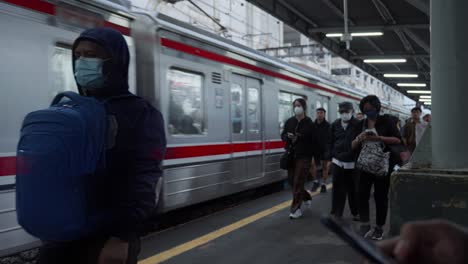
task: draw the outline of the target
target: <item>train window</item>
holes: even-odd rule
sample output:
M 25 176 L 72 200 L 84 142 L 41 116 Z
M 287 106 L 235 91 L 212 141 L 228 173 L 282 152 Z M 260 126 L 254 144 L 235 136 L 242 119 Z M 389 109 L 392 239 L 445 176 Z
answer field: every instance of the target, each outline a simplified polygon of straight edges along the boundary
M 202 135 L 207 133 L 206 122 L 203 106 L 204 106 L 202 86 L 203 82 L 203 75 L 198 73 L 189 72 L 176 69 L 170 69 L 167 73 L 168 85 L 170 93 L 169 112 L 169 132 L 173 135 Z
M 242 123 L 243 117 L 243 91 L 242 87 L 238 84 L 233 82 L 231 88 L 231 109 L 232 129 L 232 133 L 235 134 L 242 134 L 243 132 L 243 121 Z
M 259 92 L 258 88 L 248 88 L 248 114 L 247 112 L 248 118 L 248 131 L 251 133 L 259 134 L 260 128 L 260 121 L 259 96 Z
M 74 78 L 72 62 L 72 53 L 71 46 L 64 44 L 58 43 L 54 48 L 51 60 L 51 68 L 53 77 L 52 79 L 52 90 L 50 95 L 52 99 L 56 94 L 63 91 L 77 91 L 77 86 Z

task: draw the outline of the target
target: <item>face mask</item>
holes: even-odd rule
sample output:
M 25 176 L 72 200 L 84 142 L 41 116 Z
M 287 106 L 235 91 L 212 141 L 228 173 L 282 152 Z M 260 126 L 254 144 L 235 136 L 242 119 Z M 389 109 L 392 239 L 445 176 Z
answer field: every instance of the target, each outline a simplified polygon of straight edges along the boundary
M 372 119 L 376 119 L 379 113 L 378 111 L 373 109 L 374 110 L 368 110 L 364 111 L 364 114 L 368 117 L 366 118 Z
M 105 79 L 104 79 L 102 71 L 103 67 L 104 60 L 97 58 L 80 58 L 75 61 L 75 76 L 77 83 L 81 86 L 85 88 L 98 89 L 103 87 Z
M 341 114 L 340 115 L 341 119 L 346 122 L 350 120 L 352 117 L 352 113 L 343 113 Z
M 296 115 L 300 115 L 304 113 L 304 111 L 302 107 L 296 107 L 294 108 L 294 112 Z

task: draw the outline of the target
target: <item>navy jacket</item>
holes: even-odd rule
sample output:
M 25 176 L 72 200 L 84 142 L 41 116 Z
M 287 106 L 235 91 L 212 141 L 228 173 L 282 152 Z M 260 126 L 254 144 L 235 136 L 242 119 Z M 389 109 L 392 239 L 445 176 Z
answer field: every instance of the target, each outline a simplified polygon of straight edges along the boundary
M 108 150 L 106 157 L 106 169 L 103 176 L 103 180 L 97 190 L 96 207 L 106 215 L 102 235 L 114 236 L 127 240 L 138 235 L 146 221 L 156 208 L 156 186 L 162 175 L 161 163 L 165 154 L 166 142 L 163 117 L 159 111 L 141 97 L 133 96 L 111 101 L 108 106 L 109 113 L 114 116 L 117 124 L 114 146 Z M 107 50 L 112 58 L 104 63 L 103 72 L 107 77 L 103 88 L 106 93 L 98 99 L 102 100 L 113 96 L 132 95 L 128 90 L 129 51 L 123 36 L 117 31 L 107 28 L 97 28 L 84 31 L 75 42 L 74 49 L 80 40 L 90 40 L 96 42 Z M 79 88 L 83 95 L 83 89 Z

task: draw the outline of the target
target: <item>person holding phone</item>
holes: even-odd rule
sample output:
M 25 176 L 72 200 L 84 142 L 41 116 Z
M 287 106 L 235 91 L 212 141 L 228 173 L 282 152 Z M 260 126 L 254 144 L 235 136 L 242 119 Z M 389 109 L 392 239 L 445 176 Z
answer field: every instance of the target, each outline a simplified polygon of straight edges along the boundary
M 360 171 L 359 188 L 359 208 L 360 220 L 362 224 L 360 227 L 360 234 L 365 237 L 369 237 L 374 240 L 383 240 L 383 226 L 385 225 L 388 208 L 388 194 L 390 182 L 390 175 L 392 171 L 392 165 L 384 176 L 380 176 L 363 171 Z M 386 115 L 380 115 L 381 105 L 380 101 L 376 95 L 369 95 L 362 99 L 359 106 L 361 111 L 366 115 L 366 119 L 362 120 L 359 126 L 364 131 L 352 141 L 353 149 L 358 150 L 365 144 L 373 144 L 378 143 L 383 146 L 385 152 L 389 151 L 388 145 L 401 144 L 401 138 L 400 133 L 395 123 Z M 376 227 L 372 230 L 370 225 L 369 200 L 372 186 L 374 186 L 374 198 L 376 206 Z
M 292 147 L 293 151 L 293 161 L 291 166 L 288 170 L 288 178 L 289 182 L 292 187 L 293 196 L 293 200 L 291 205 L 289 217 L 292 219 L 296 219 L 302 216 L 301 206 L 303 201 L 306 201 L 309 205 L 312 197 L 309 192 L 305 190 L 304 185 L 309 172 L 313 156 L 315 144 L 315 140 L 314 125 L 312 120 L 306 114 L 307 105 L 305 99 L 299 98 L 293 102 L 294 116 L 288 119 L 285 124 L 281 136 L 282 140 L 286 143 L 286 149 Z

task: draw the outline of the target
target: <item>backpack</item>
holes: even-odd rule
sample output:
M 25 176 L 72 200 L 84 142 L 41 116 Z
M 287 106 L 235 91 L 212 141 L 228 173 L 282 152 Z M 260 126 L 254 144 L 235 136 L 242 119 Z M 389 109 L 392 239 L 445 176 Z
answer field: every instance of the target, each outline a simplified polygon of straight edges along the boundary
M 362 171 L 381 177 L 387 176 L 389 170 L 389 166 L 390 152 L 384 152 L 384 148 L 383 143 L 379 142 L 364 142 L 356 164 L 356 168 Z
M 57 95 L 52 102 L 51 107 L 30 113 L 24 118 L 17 150 L 16 201 L 18 223 L 28 232 L 44 241 L 69 241 L 79 239 L 91 234 L 99 229 L 104 216 L 97 210 L 93 210 L 92 202 L 94 194 L 97 190 L 93 189 L 99 177 L 97 171 L 105 169 L 105 154 L 108 147 L 109 136 L 112 132 L 110 119 L 107 112 L 107 104 L 110 99 L 100 102 L 94 98 L 85 97 L 73 92 L 64 92 Z

